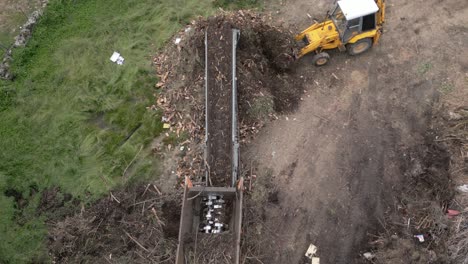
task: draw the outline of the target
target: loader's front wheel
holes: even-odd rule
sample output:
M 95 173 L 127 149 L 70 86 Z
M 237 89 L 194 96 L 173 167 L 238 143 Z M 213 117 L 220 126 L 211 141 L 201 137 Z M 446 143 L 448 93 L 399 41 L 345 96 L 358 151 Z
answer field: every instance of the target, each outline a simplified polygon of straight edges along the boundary
M 347 45 L 347 50 L 350 55 L 358 55 L 368 50 L 372 47 L 372 40 L 369 38 L 366 38 L 362 39 L 357 41 L 357 42 L 350 44 Z
M 315 66 L 322 66 L 328 63 L 328 62 L 330 58 L 329 54 L 325 52 L 321 52 L 313 56 L 312 61 Z

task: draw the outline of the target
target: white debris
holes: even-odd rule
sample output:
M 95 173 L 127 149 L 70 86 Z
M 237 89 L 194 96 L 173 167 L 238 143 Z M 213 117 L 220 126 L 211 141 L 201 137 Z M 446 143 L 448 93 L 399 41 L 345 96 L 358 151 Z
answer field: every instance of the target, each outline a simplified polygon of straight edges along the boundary
M 110 60 L 113 62 L 118 64 L 119 65 L 123 65 L 125 59 L 122 57 L 120 53 L 116 52 L 114 52 L 111 57 Z
M 176 38 L 174 42 L 176 45 L 179 45 L 180 41 L 181 43 L 181 38 Z
M 116 62 L 117 60 L 120 56 L 121 55 L 117 52 L 114 52 L 111 57 L 110 59 L 112 62 Z
M 465 185 L 461 185 L 457 187 L 457 190 L 464 193 L 468 193 L 468 184 L 463 184 Z
M 455 121 L 463 119 L 463 116 L 460 114 L 459 113 L 449 112 L 449 120 L 453 120 Z
M 316 257 L 313 257 L 311 263 L 312 264 L 320 264 L 320 258 Z
M 368 260 L 371 260 L 376 256 L 370 252 L 367 252 L 363 254 L 363 257 Z
M 317 251 L 317 247 L 315 245 L 311 244 L 310 244 L 308 249 L 307 250 L 305 254 L 306 257 L 311 258 L 314 256 Z
M 421 243 L 425 241 L 424 236 L 425 235 L 420 234 L 418 235 L 414 235 L 415 238 L 418 238 L 419 242 L 421 242 Z

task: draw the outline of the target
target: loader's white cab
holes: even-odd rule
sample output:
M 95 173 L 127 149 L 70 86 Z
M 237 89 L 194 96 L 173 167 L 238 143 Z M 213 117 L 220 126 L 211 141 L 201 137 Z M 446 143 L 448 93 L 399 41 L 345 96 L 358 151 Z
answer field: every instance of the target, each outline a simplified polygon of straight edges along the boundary
M 340 35 L 341 41 L 345 43 L 354 36 L 366 31 L 372 30 L 376 28 L 376 14 L 379 9 L 374 0 L 339 0 L 331 16 L 331 17 Z

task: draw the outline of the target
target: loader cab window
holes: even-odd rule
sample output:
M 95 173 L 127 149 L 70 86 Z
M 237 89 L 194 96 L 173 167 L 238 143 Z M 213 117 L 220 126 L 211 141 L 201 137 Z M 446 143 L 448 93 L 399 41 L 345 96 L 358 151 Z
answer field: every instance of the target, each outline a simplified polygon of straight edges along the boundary
M 376 15 L 375 13 L 373 14 L 367 15 L 363 17 L 362 32 L 367 31 L 375 29 L 376 25 L 375 24 L 376 18 L 375 20 Z
M 347 21 L 346 28 L 346 29 L 343 35 L 341 35 L 342 37 L 342 41 L 346 43 L 350 39 L 361 32 L 361 18 L 357 18 Z
M 345 30 L 346 30 L 346 24 L 347 22 L 345 17 L 342 11 L 338 5 L 337 5 L 333 12 L 332 13 L 331 17 L 333 22 L 334 22 L 336 28 L 341 36 L 343 35 Z

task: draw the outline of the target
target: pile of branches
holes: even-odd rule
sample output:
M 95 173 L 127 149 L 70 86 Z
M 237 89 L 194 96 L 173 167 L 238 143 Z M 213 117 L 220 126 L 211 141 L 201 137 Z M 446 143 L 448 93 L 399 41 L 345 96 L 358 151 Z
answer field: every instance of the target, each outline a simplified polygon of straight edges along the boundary
M 175 263 L 175 253 L 177 245 L 178 224 L 180 213 L 180 194 L 176 193 L 170 194 L 163 194 L 154 183 L 147 185 L 111 193 L 109 197 L 101 199 L 85 210 L 83 206 L 80 212 L 57 223 L 51 223 L 48 239 L 48 246 L 50 255 L 55 263 L 170 263 Z
M 468 107 L 466 106 L 464 107 L 459 107 L 452 112 L 449 112 L 449 127 L 445 133 L 446 135 L 443 140 L 446 141 L 451 141 L 455 144 L 458 145 L 461 151 L 461 158 L 466 160 L 468 157 Z
M 196 236 L 196 240 L 191 243 L 186 244 L 187 249 L 186 254 L 187 263 L 200 264 L 229 264 L 234 263 L 235 253 L 235 249 L 232 235 L 206 234 L 201 233 Z
M 454 145 L 454 148 L 461 151 L 452 156 L 452 176 L 460 179 L 467 180 L 466 176 L 468 173 L 468 107 L 464 106 L 456 108 L 453 112 L 449 112 L 448 122 L 449 126 L 445 132 L 446 136 L 441 139 Z M 468 263 L 468 208 L 465 207 L 468 203 L 468 193 L 463 189 L 463 185 L 457 187 L 460 191 L 460 195 L 456 196 L 456 203 L 462 208 L 461 213 L 457 218 L 453 226 L 449 244 L 450 256 L 454 264 L 455 263 Z

